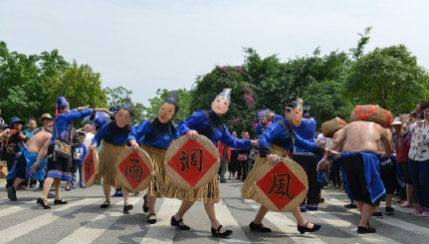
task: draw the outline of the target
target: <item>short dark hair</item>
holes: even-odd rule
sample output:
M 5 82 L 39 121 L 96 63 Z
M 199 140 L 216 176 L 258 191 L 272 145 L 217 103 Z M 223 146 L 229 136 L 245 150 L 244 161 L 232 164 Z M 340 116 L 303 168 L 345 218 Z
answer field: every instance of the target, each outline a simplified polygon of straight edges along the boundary
M 429 107 L 429 101 L 427 100 L 422 100 L 420 103 L 420 111 L 422 111 L 427 108 Z

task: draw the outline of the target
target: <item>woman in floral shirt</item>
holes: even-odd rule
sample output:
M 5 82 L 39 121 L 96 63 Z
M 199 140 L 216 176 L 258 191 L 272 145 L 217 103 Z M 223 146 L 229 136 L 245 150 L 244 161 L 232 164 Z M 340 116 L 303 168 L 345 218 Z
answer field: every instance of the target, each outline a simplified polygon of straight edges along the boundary
M 414 184 L 420 206 L 415 209 L 414 213 L 419 214 L 424 217 L 429 217 L 429 101 L 425 100 L 416 105 L 416 111 L 411 113 L 408 121 L 403 126 L 403 132 L 410 132 L 412 136 L 410 148 L 408 156 L 409 158 L 409 169 L 412 181 Z

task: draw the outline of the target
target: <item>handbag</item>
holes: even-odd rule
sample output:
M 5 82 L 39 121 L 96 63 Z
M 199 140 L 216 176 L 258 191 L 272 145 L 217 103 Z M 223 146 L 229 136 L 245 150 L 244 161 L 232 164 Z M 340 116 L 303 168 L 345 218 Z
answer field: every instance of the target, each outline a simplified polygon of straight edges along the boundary
M 54 142 L 54 147 L 53 154 L 54 160 L 58 160 L 56 159 L 61 158 L 68 160 L 70 160 L 72 155 L 71 154 L 71 145 L 67 143 L 60 140 L 58 136 L 56 125 L 56 122 L 55 124 L 55 128 L 56 138 Z
M 247 154 L 239 154 L 237 160 L 240 161 L 247 161 Z

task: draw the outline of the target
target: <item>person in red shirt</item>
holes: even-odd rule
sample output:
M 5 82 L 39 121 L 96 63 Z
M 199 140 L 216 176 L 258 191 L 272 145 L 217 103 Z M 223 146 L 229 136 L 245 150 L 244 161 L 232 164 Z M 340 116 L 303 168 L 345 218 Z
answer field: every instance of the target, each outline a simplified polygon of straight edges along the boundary
M 400 199 L 402 203 L 400 206 L 406 208 L 412 207 L 412 198 L 414 191 L 414 186 L 411 179 L 408 168 L 408 154 L 410 146 L 411 134 L 409 133 L 405 133 L 401 132 L 402 126 L 401 118 L 397 117 L 393 121 L 392 125 L 395 131 L 393 137 L 394 146 L 396 154 L 396 157 L 401 174 L 406 184 L 405 189 L 401 189 L 400 194 Z

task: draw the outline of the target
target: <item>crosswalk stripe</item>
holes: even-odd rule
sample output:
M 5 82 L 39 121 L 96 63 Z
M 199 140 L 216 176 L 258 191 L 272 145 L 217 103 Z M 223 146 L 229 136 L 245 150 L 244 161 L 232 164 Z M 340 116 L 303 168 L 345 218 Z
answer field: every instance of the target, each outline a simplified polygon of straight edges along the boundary
M 176 228 L 170 226 L 170 221 L 171 217 L 175 214 L 181 205 L 181 201 L 177 199 L 173 199 L 165 198 L 157 214 L 157 223 L 150 225 L 150 226 L 141 242 L 142 243 L 163 243 L 165 244 L 172 243 L 175 235 Z
M 112 205 L 103 212 L 92 219 L 86 224 L 76 230 L 71 234 L 60 241 L 60 243 L 70 244 L 83 243 L 90 243 L 96 239 L 100 236 L 122 216 L 125 214 L 119 211 L 108 211 L 117 205 L 122 205 L 124 201 L 120 201 Z M 130 198 L 129 203 L 134 205 L 142 199 L 139 198 Z
M 279 212 L 269 211 L 264 218 L 272 223 L 290 238 L 296 243 L 312 244 L 327 243 L 322 240 L 316 236 L 310 233 L 305 233 L 305 235 L 296 235 L 297 231 L 297 226 L 295 222 L 291 220 L 283 213 Z M 246 200 L 246 202 L 252 206 L 255 210 L 259 211 L 260 204 L 257 203 L 251 200 Z
M 99 201 L 99 199 L 86 198 L 81 200 L 61 206 L 59 209 L 52 210 L 46 210 L 46 213 L 34 218 L 16 225 L 0 231 L 0 234 L 2 242 L 8 242 L 13 240 L 21 236 L 28 234 L 28 233 L 59 219 L 77 210 L 83 206 L 90 204 L 94 202 Z
M 429 229 L 410 223 L 388 216 L 384 217 L 386 218 L 377 218 L 376 220 L 385 224 L 401 228 L 401 229 L 412 232 L 418 234 L 429 236 Z M 340 206 L 341 206 L 345 203 L 337 199 L 333 198 L 334 199 L 329 199 L 327 202 L 333 205 Z M 358 210 L 354 209 L 347 209 L 347 211 L 352 213 L 359 214 Z
M 17 205 L 13 206 L 0 210 L 0 217 L 3 217 L 9 215 L 14 214 L 18 212 L 23 211 L 35 206 L 36 204 L 36 199 L 29 201 L 23 201 L 15 202 L 20 205 Z
M 251 243 L 243 231 L 241 227 L 235 219 L 228 208 L 228 207 L 222 199 L 220 199 L 218 204 L 215 204 L 216 215 L 217 215 L 219 223 L 223 225 L 229 229 L 231 226 L 233 230 L 233 234 L 227 239 L 219 239 L 219 243 Z

